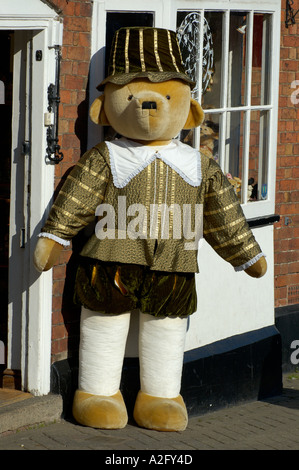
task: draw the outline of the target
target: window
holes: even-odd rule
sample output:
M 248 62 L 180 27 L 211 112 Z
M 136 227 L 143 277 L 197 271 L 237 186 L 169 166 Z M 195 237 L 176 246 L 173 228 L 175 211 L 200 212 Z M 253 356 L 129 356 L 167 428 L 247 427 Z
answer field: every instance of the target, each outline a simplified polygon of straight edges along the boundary
M 187 71 L 197 83 L 192 95 L 201 103 L 205 114 L 205 122 L 200 128 L 189 131 L 183 131 L 180 136 L 181 140 L 195 147 L 217 161 L 235 189 L 247 217 L 252 218 L 274 214 L 276 143 L 276 130 L 278 98 L 279 42 L 280 20 L 280 1 L 261 0 L 259 5 L 242 0 L 237 3 L 233 0 L 212 5 L 206 1 L 184 0 L 140 0 L 137 7 L 132 0 L 128 0 L 125 8 L 120 0 L 110 0 L 105 2 L 96 0 L 101 6 L 101 12 L 97 12 L 97 24 L 101 23 L 106 31 L 105 41 L 108 49 L 114 30 L 122 26 L 145 25 L 169 28 L 177 31 L 183 59 Z M 104 45 L 99 43 L 98 48 Z
M 205 121 L 200 129 L 181 136 L 182 140 L 200 148 L 201 152 L 216 160 L 220 165 L 236 191 L 241 203 L 245 204 L 268 200 L 269 174 L 269 142 L 271 131 L 271 85 L 270 80 L 271 72 L 270 55 L 273 27 L 271 14 L 260 13 L 252 11 L 192 11 L 178 10 L 177 15 L 177 30 L 184 63 L 187 70 L 196 81 L 197 85 L 194 91 L 194 97 L 200 101 L 205 112 Z

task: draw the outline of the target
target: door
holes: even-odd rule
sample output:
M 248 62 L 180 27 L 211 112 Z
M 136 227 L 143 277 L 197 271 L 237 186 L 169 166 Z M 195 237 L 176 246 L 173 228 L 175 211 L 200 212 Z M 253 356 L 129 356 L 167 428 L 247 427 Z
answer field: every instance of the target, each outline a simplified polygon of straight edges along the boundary
M 0 31 L 0 46 L 2 53 L 2 59 L 0 65 L 0 124 L 2 139 L 2 153 L 0 169 L 0 365 L 1 369 L 5 369 L 7 364 L 7 338 L 8 316 L 8 272 L 9 250 L 9 221 L 10 199 L 11 154 L 11 129 L 12 107 L 12 52 L 14 36 L 14 31 Z
M 48 88 L 51 83 L 55 83 L 56 50 L 62 43 L 62 20 L 54 9 L 41 0 L 11 0 L 0 4 L 0 31 L 1 59 L 0 70 L 2 70 L 7 49 L 3 43 L 6 33 L 11 31 L 13 38 L 13 45 L 10 49 L 9 56 L 12 85 L 11 118 L 5 120 L 9 130 L 1 133 L 2 148 L 0 175 L 4 168 L 4 141 L 8 146 L 8 161 L 10 165 L 10 181 L 6 185 L 10 191 L 9 203 L 10 207 L 9 220 L 8 253 L 2 256 L 6 262 L 4 269 L 6 276 L 6 283 L 0 291 L 1 299 L 5 308 L 0 311 L 0 371 L 6 368 L 12 378 L 16 372 L 19 376 L 18 387 L 37 395 L 48 394 L 50 389 L 51 341 L 52 278 L 51 272 L 40 275 L 33 266 L 32 256 L 40 229 L 44 222 L 53 197 L 54 183 L 54 167 L 47 159 L 47 129 L 44 123 L 44 115 L 48 107 Z M 5 84 L 0 76 L 0 104 Z M 0 220 L 2 230 L 7 220 L 1 211 Z M 8 199 L 0 192 L 0 199 Z M 11 143 L 9 135 L 11 129 Z
M 53 184 L 54 168 L 46 163 L 46 129 L 43 122 L 43 116 L 47 106 L 47 88 L 52 81 L 55 68 L 55 57 L 54 48 L 48 53 L 47 35 L 45 30 L 0 31 L 1 47 L 7 51 L 8 40 L 11 47 L 7 61 L 10 80 L 6 88 L 5 96 L 6 104 L 1 104 L 3 137 L 3 161 L 0 172 L 0 204 L 1 208 L 0 255 L 1 282 L 0 287 L 0 363 L 2 374 L 0 385 L 30 391 L 35 394 L 43 394 L 49 392 L 51 337 L 51 304 L 52 282 L 51 275 L 40 276 L 33 266 L 32 255 L 36 242 L 38 233 L 53 193 Z
M 26 323 L 27 307 L 27 288 L 26 283 L 28 278 L 29 256 L 27 237 L 29 232 L 30 188 L 30 155 L 31 133 L 31 96 L 32 86 L 31 81 L 32 65 L 32 31 L 15 31 L 12 55 L 13 82 L 12 93 L 12 127 L 11 150 L 11 182 L 10 191 L 11 195 L 9 243 L 9 287 L 8 310 L 9 326 L 8 345 L 9 349 L 8 360 L 8 368 L 13 371 L 12 375 L 17 375 L 22 368 L 22 348 L 25 344 L 24 332 L 21 327 Z

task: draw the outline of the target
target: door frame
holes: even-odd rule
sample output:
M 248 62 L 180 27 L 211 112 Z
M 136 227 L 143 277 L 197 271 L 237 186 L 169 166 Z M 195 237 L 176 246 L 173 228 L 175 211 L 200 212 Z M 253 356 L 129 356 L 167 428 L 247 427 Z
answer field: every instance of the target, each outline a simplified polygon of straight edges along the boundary
M 27 127 L 30 138 L 31 149 L 28 157 L 30 161 L 30 171 L 26 170 L 26 159 L 22 151 L 22 130 L 24 123 L 19 116 L 20 110 L 20 81 L 17 71 L 21 68 L 24 52 L 19 51 L 14 58 L 14 77 L 12 133 L 11 207 L 10 218 L 9 286 L 7 368 L 21 370 L 22 389 L 30 392 L 35 395 L 46 395 L 50 390 L 51 342 L 52 291 L 52 272 L 47 272 L 40 275 L 33 266 L 32 257 L 39 231 L 46 218 L 53 197 L 54 179 L 54 166 L 46 162 L 46 128 L 44 124 L 44 114 L 48 107 L 47 90 L 50 83 L 55 83 L 55 67 L 56 59 L 54 46 L 62 45 L 62 22 L 55 11 L 40 0 L 31 0 L 25 4 L 22 0 L 11 0 L 0 8 L 0 29 L 15 31 L 17 38 L 31 31 L 30 48 L 30 62 L 27 68 L 29 75 L 30 101 Z M 15 203 L 20 173 L 19 168 L 23 169 L 23 176 L 30 187 L 30 194 L 27 205 L 23 203 L 23 208 L 19 207 Z M 20 248 L 20 225 L 25 218 L 25 243 Z M 36 50 L 42 51 L 42 60 L 36 60 Z M 21 273 L 18 277 L 15 273 Z

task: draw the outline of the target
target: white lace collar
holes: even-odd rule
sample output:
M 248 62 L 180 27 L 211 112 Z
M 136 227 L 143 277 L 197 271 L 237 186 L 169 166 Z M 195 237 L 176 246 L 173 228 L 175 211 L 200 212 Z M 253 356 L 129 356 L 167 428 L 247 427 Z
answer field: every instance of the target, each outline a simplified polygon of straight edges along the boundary
M 139 173 L 157 158 L 161 159 L 188 183 L 192 186 L 199 186 L 202 180 L 201 173 L 201 159 L 199 151 L 183 143 L 176 139 L 172 140 L 168 145 L 154 147 L 140 144 L 125 138 L 121 138 L 117 140 L 105 142 L 109 151 L 111 167 L 114 185 L 118 188 L 123 188 L 129 183 L 131 179 Z

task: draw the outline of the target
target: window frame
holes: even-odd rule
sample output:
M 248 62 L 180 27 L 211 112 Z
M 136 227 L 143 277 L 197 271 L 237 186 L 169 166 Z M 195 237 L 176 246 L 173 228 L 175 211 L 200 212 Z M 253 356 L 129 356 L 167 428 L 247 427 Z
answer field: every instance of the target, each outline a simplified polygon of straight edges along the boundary
M 222 78 L 221 93 L 221 105 L 218 109 L 209 110 L 209 114 L 218 114 L 222 116 L 221 121 L 220 144 L 221 150 L 219 164 L 225 172 L 224 160 L 227 117 L 230 112 L 244 112 L 243 127 L 243 156 L 242 181 L 246 182 L 242 187 L 242 205 L 246 218 L 250 219 L 274 215 L 275 207 L 275 186 L 276 164 L 278 105 L 279 73 L 280 29 L 280 0 L 273 1 L 265 0 L 260 2 L 254 1 L 215 1 L 212 6 L 209 1 L 187 0 L 144 0 L 137 3 L 132 0 L 127 0 L 125 8 L 121 0 L 94 0 L 93 21 L 92 57 L 91 66 L 90 93 L 90 102 L 97 96 L 96 85 L 102 80 L 104 71 L 105 26 L 107 12 L 115 11 L 124 12 L 134 12 L 139 11 L 150 12 L 154 13 L 154 25 L 175 30 L 177 21 L 177 11 L 196 11 L 201 12 L 201 21 L 203 21 L 205 11 L 223 12 L 223 28 L 222 57 L 223 57 L 221 74 Z M 231 12 L 243 12 L 248 14 L 248 39 L 246 43 L 246 72 L 247 80 L 245 84 L 245 104 L 240 106 L 227 106 L 227 90 L 229 34 L 229 21 Z M 269 117 L 267 133 L 268 148 L 267 177 L 268 192 L 266 200 L 247 202 L 247 189 L 249 158 L 250 118 L 253 111 L 266 111 Z M 268 104 L 252 105 L 250 101 L 252 44 L 253 40 L 253 19 L 255 13 L 271 15 L 270 30 L 270 42 L 268 56 L 272 58 L 269 65 L 269 88 L 268 92 L 269 100 Z M 96 126 L 91 124 L 89 130 L 89 144 L 96 144 L 99 140 L 99 130 Z M 195 144 L 197 148 L 200 142 L 200 130 L 197 128 Z M 201 96 L 199 95 L 198 101 L 201 102 Z

